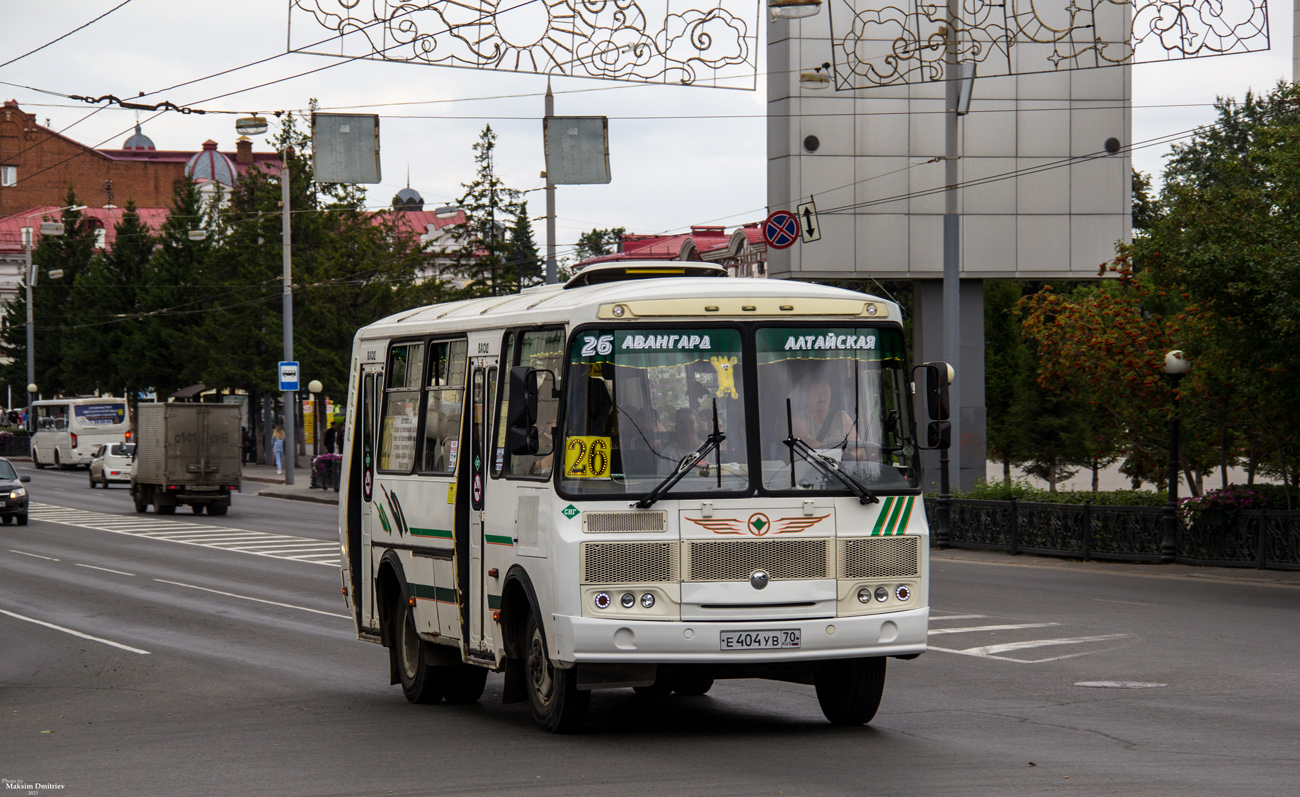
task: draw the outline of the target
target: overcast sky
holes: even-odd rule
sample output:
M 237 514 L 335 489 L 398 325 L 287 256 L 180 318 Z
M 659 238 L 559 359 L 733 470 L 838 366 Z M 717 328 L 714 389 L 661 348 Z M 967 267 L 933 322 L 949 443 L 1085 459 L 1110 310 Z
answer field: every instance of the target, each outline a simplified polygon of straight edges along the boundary
M 152 104 L 163 101 L 215 110 L 271 112 L 304 109 L 312 97 L 323 107 L 381 114 L 383 184 L 368 187 L 371 206 L 384 206 L 409 181 L 431 207 L 454 201 L 474 172 L 471 146 L 488 122 L 498 133 L 498 169 L 508 186 L 529 190 L 542 186 L 541 122 L 545 78 L 529 75 L 358 61 L 347 63 L 312 55 L 284 55 L 259 65 L 175 89 L 169 87 L 285 53 L 287 5 L 283 0 L 228 0 L 218 3 L 165 0 L 132 0 L 102 20 L 0 70 L 0 92 L 68 136 L 90 146 L 120 147 L 136 121 L 137 111 L 104 110 L 85 118 L 93 107 L 48 94 L 132 97 L 144 91 Z M 645 85 L 562 78 L 553 80 L 557 115 L 604 115 L 610 118 L 612 184 L 596 186 L 562 186 L 557 191 L 558 240 L 562 256 L 584 230 L 622 226 L 640 233 L 683 231 L 693 224 L 735 224 L 762 219 L 766 211 L 765 91 L 762 77 L 755 92 Z M 1291 80 L 1292 6 L 1283 0 L 1270 3 L 1270 52 L 1135 66 L 1133 141 L 1140 142 L 1212 122 L 1216 96 L 1240 97 L 1249 89 L 1266 92 L 1280 79 Z M 53 40 L 118 5 L 122 0 L 49 0 L 24 4 L 11 0 L 3 6 L 5 36 L 0 44 L 0 64 Z M 144 131 L 160 149 L 196 150 L 209 138 L 231 151 L 235 137 L 233 116 L 168 113 L 152 119 L 145 113 Z M 1134 167 L 1157 174 L 1167 147 L 1135 150 Z M 527 194 L 539 246 L 545 239 L 543 191 Z M 336 63 L 325 71 L 228 96 L 219 96 Z M 376 103 L 417 103 L 382 107 Z

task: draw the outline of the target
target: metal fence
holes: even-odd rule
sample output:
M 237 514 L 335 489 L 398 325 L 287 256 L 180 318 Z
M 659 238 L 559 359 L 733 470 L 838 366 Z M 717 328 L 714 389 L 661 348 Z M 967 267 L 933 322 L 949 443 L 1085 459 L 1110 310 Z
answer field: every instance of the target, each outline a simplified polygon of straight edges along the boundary
M 13 433 L 6 437 L 0 437 L 0 456 L 7 457 L 30 457 L 30 439 L 26 434 L 18 435 Z
M 950 546 L 1077 558 L 1159 563 L 1164 532 L 1164 507 L 1133 507 L 1053 504 L 1012 501 L 951 500 Z M 1300 511 L 1239 511 L 1230 516 L 1214 518 L 1188 526 L 1179 521 L 1175 561 L 1186 564 L 1300 570 Z M 932 529 L 936 527 L 936 500 L 927 496 L 925 507 Z

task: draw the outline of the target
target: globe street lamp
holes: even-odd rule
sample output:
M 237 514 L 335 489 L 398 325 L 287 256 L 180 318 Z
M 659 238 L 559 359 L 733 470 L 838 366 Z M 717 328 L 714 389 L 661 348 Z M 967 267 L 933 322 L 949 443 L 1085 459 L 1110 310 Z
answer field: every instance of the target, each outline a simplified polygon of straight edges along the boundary
M 1178 391 L 1180 381 L 1189 371 L 1190 363 L 1185 357 L 1182 351 L 1174 350 L 1165 355 L 1163 369 L 1172 384 L 1172 409 L 1169 428 L 1168 497 L 1164 512 L 1164 536 L 1161 547 L 1160 563 L 1174 563 L 1178 545 L 1178 522 L 1177 518 L 1179 469 L 1179 436 Z
M 32 255 L 36 232 L 29 225 L 26 229 L 25 252 L 26 321 L 27 377 L 29 392 L 28 402 L 29 406 L 35 393 L 35 373 L 34 360 L 35 352 L 33 300 L 32 292 L 35 275 Z M 42 222 L 40 230 L 42 235 L 62 235 L 64 231 L 62 222 Z M 46 210 L 26 216 L 24 220 L 30 224 L 30 219 L 52 213 L 60 213 L 64 211 L 79 211 L 87 208 L 74 205 L 51 210 Z
M 323 384 L 318 380 L 313 380 L 308 383 L 307 388 L 312 398 L 313 420 L 313 442 L 315 455 L 320 455 L 321 451 L 320 400 L 319 395 L 323 390 Z

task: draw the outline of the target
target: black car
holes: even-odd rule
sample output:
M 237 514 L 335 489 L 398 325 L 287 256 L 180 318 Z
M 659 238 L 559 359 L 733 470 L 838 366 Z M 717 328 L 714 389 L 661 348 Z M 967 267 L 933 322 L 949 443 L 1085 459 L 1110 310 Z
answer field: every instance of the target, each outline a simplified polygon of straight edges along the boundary
M 0 519 L 5 524 L 10 524 L 16 517 L 18 525 L 26 525 L 28 521 L 28 496 L 27 491 L 23 484 L 31 481 L 31 476 L 19 476 L 10 462 L 6 459 L 0 458 Z

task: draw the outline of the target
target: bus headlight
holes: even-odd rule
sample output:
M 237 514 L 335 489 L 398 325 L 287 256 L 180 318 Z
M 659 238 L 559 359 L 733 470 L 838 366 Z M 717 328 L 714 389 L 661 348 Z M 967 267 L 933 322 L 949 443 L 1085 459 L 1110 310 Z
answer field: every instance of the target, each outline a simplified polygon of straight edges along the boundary
M 858 590 L 857 597 L 860 602 L 864 604 L 870 603 L 872 599 L 872 592 L 869 587 L 865 587 Z
M 594 602 L 597 609 L 603 610 L 609 608 L 611 601 L 611 596 L 606 592 L 597 592 L 594 598 Z
M 642 607 L 648 609 L 653 607 L 656 601 L 655 596 L 651 593 L 647 592 L 642 595 L 640 600 Z
M 901 602 L 905 602 L 909 600 L 911 596 L 911 591 L 909 586 L 905 585 L 899 585 L 895 591 L 895 597 Z
M 631 592 L 622 594 L 620 602 L 623 607 L 630 609 L 635 605 L 636 599 L 634 595 Z
M 880 602 L 885 602 L 889 596 L 889 591 L 884 585 L 876 588 L 874 595 L 876 600 Z

